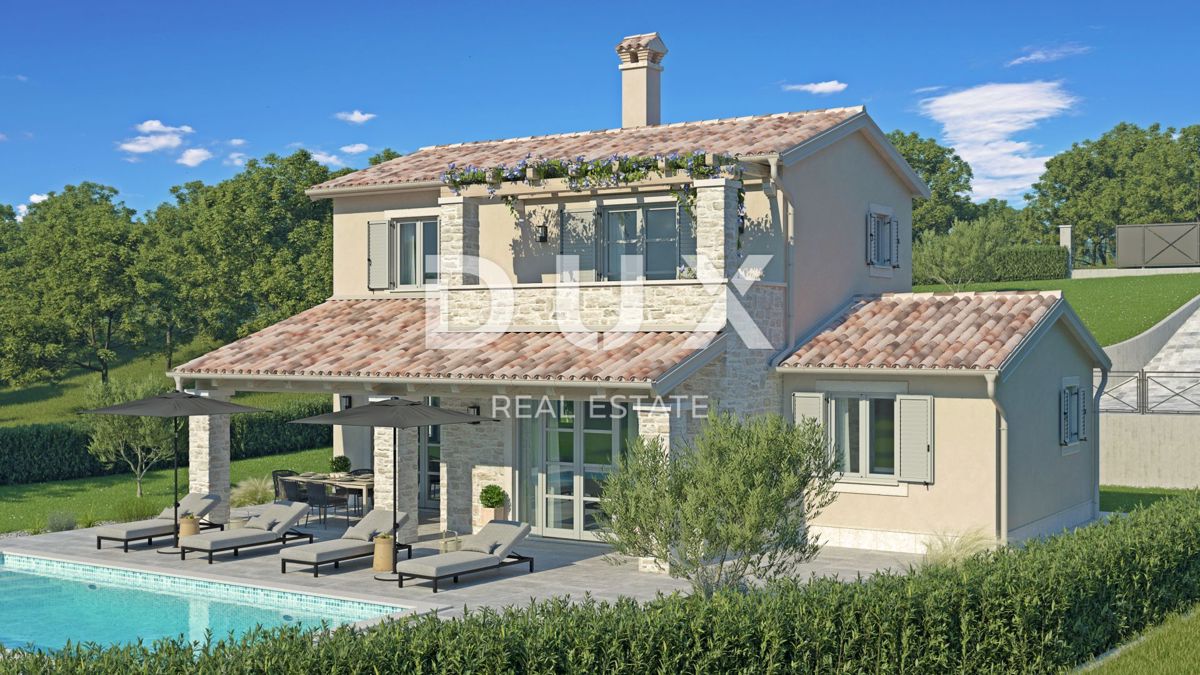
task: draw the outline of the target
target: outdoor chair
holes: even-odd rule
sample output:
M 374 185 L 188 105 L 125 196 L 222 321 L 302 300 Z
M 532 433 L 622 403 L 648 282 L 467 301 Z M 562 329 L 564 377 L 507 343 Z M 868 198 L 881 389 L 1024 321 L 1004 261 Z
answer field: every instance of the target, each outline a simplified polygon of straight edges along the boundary
M 274 487 L 275 497 L 275 502 L 284 501 L 299 501 L 301 500 L 289 499 L 285 496 L 284 486 L 288 483 L 295 483 L 292 481 L 281 481 L 280 478 L 298 475 L 296 471 L 288 470 L 274 470 L 271 475 Z
M 307 539 L 310 544 L 314 539 L 313 535 L 293 530 L 308 509 L 307 504 L 286 502 L 268 506 L 262 513 L 249 519 L 242 529 L 220 532 L 209 532 L 185 537 L 180 540 L 180 560 L 185 560 L 188 551 L 207 553 L 208 563 L 213 564 L 213 554 L 231 550 L 236 558 L 240 549 L 256 546 L 279 544 L 285 546 L 291 541 Z
M 291 480 L 280 480 L 284 495 L 284 502 L 306 502 L 307 498 L 303 486 L 299 481 Z
M 324 483 L 312 483 L 308 490 L 307 501 L 310 516 L 313 509 L 317 509 L 321 523 L 325 524 L 327 511 L 333 510 L 336 516 L 336 509 L 340 507 L 344 512 L 348 525 L 349 521 L 348 499 L 346 495 L 331 494 Z M 308 515 L 304 522 L 308 525 Z
M 281 573 L 286 573 L 288 563 L 311 566 L 313 577 L 317 577 L 319 565 L 332 563 L 335 569 L 339 568 L 340 562 L 374 555 L 375 546 L 374 538 L 382 534 L 390 534 L 393 530 L 393 515 L 390 510 L 374 509 L 352 527 L 348 528 L 341 538 L 298 546 L 281 551 Z M 407 550 L 408 559 L 412 557 L 412 544 L 395 542 L 396 551 Z M 405 524 L 409 516 L 402 512 L 396 515 L 397 520 L 394 525 L 397 528 Z
M 159 539 L 173 537 L 176 531 L 175 512 L 174 505 L 166 507 L 156 518 L 139 521 L 107 525 L 96 529 L 96 548 L 100 549 L 104 540 L 121 542 L 125 553 L 129 552 L 129 543 L 145 539 L 148 546 L 152 546 L 154 539 Z M 188 515 L 201 519 L 200 529 L 225 529 L 223 525 L 207 522 L 202 520 L 220 501 L 220 496 L 213 494 L 190 493 L 181 499 L 178 514 L 181 517 Z
M 374 471 L 373 469 L 365 468 L 351 470 L 349 473 L 350 476 L 354 476 L 373 475 Z
M 528 564 L 529 572 L 534 572 L 534 558 L 514 553 L 513 549 L 527 537 L 531 530 L 529 524 L 504 520 L 492 520 L 477 533 L 462 538 L 460 550 L 399 562 L 396 566 L 399 587 L 403 588 L 405 579 L 423 579 L 432 581 L 433 592 L 437 593 L 439 580 L 451 577 L 455 584 L 462 575 L 519 564 Z

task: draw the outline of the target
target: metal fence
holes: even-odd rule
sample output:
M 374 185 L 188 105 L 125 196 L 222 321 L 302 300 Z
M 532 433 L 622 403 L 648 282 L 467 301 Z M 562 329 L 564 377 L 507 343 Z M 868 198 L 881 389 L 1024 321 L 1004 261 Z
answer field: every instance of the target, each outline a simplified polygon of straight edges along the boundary
M 1187 266 L 1200 265 L 1200 223 L 1173 223 L 1169 224 L 1119 225 L 1116 229 L 1117 266 L 1123 268 Z
M 1110 371 L 1108 382 L 1100 401 L 1100 411 L 1106 413 L 1153 414 L 1200 414 L 1200 371 L 1189 372 L 1140 370 L 1136 371 Z

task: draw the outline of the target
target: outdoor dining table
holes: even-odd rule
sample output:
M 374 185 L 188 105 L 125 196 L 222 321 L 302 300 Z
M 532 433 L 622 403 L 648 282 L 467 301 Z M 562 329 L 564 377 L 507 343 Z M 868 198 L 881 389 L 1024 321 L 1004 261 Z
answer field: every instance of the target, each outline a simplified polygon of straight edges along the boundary
M 374 490 L 374 479 L 368 480 L 360 480 L 350 477 L 337 478 L 294 475 L 296 476 L 281 476 L 279 480 L 293 481 L 301 483 L 319 483 L 351 491 L 357 491 L 361 492 L 363 508 L 367 508 Z

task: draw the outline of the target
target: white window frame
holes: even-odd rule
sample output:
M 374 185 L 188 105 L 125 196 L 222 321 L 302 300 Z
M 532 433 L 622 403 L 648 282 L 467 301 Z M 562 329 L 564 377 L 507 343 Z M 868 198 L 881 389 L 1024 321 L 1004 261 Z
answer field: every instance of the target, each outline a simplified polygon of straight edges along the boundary
M 391 290 L 406 290 L 438 285 L 440 281 L 440 252 L 435 258 L 435 278 L 431 281 L 426 281 L 426 266 L 428 262 L 424 249 L 426 224 L 432 224 L 440 243 L 440 224 L 437 217 L 421 216 L 394 217 L 389 220 L 392 242 L 391 249 L 390 274 L 392 281 Z M 414 261 L 416 268 L 414 272 L 414 284 L 401 284 L 401 254 L 402 238 L 400 234 L 401 226 L 408 223 L 415 224 L 415 249 Z
M 674 240 L 675 262 L 671 265 L 672 275 L 666 279 L 678 279 L 679 275 L 681 240 L 681 215 L 679 205 L 673 200 L 671 202 L 661 201 L 647 203 L 617 204 L 611 201 L 607 202 L 599 210 L 599 221 L 597 229 L 598 270 L 605 281 L 633 280 L 646 281 L 646 257 L 647 243 L 662 243 L 668 241 L 662 238 L 647 239 L 647 212 L 651 210 L 671 211 L 675 219 Z M 641 266 L 636 276 L 625 279 L 615 279 L 610 276 L 609 235 L 608 219 L 611 213 L 636 212 L 636 224 L 637 236 L 636 243 L 637 255 L 641 257 Z
M 872 276 L 892 277 L 894 269 L 899 268 L 899 238 L 900 224 L 892 207 L 871 203 L 866 218 L 866 257 Z
M 891 400 L 893 404 L 893 425 L 896 425 L 896 394 L 881 392 L 862 392 L 830 391 L 826 393 L 828 410 L 829 440 L 831 450 L 840 454 L 841 450 L 838 443 L 838 431 L 840 423 L 837 412 L 837 400 L 842 399 L 855 402 L 858 406 L 859 421 L 858 438 L 859 472 L 843 471 L 839 472 L 839 480 L 846 480 L 850 482 L 877 482 L 891 484 L 899 484 L 899 449 L 893 439 L 893 450 L 892 473 L 871 473 L 870 468 L 870 441 L 872 436 L 870 426 L 870 401 L 875 400 Z

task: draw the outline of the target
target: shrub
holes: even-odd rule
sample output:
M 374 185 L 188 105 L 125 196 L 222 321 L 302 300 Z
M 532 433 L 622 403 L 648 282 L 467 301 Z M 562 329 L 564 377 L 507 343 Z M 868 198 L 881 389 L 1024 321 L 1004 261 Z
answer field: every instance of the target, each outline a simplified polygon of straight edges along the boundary
M 981 553 L 953 567 L 932 567 L 853 580 L 778 581 L 751 592 L 719 592 L 712 597 L 671 595 L 642 604 L 626 599 L 613 602 L 550 600 L 500 611 L 480 610 L 450 620 L 425 615 L 360 632 L 342 628 L 319 640 L 297 627 L 254 631 L 240 638 L 193 643 L 178 639 L 120 646 L 73 645 L 57 653 L 8 652 L 0 661 L 0 672 L 367 672 L 608 672 L 854 672 L 895 673 L 1054 672 L 1067 670 L 1137 635 L 1140 631 L 1200 600 L 1200 494 L 1190 493 L 1081 530 L 1024 546 Z
M 1067 248 L 1055 245 L 1014 245 L 998 249 L 993 255 L 992 264 L 992 278 L 988 281 L 1014 281 L 1067 278 L 1069 273 L 1069 253 Z
M 940 533 L 935 536 L 932 541 L 926 543 L 926 549 L 923 564 L 929 566 L 940 566 L 955 565 L 975 555 L 992 548 L 996 545 L 995 539 L 987 533 L 981 530 L 972 530 L 961 534 Z
M 344 473 L 351 470 L 351 460 L 342 454 L 341 456 L 334 456 L 330 458 L 329 467 L 331 473 Z
M 114 510 L 116 520 L 119 522 L 128 522 L 147 519 L 156 515 L 162 510 L 154 506 L 156 505 L 152 502 L 143 498 L 132 497 L 118 502 Z
M 268 503 L 274 500 L 274 485 L 271 476 L 253 477 L 242 480 L 231 490 L 231 506 L 240 507 Z
M 501 508 L 506 504 L 508 497 L 507 493 L 498 485 L 490 484 L 482 488 L 480 495 L 480 504 L 486 508 Z
M 88 452 L 90 437 L 86 427 L 81 423 L 55 423 L 0 428 L 0 484 L 22 484 L 65 480 L 127 472 L 129 467 L 118 464 L 108 468 Z M 328 426 L 287 424 L 291 420 L 331 411 L 331 401 L 307 402 L 290 403 L 275 411 L 249 415 L 235 415 L 231 421 L 231 459 L 239 459 L 277 454 L 327 446 L 332 443 L 332 430 Z M 187 465 L 187 425 L 183 423 L 180 444 L 180 466 Z
M 48 515 L 47 519 L 46 530 L 50 532 L 56 532 L 72 530 L 76 528 L 76 518 L 74 514 L 69 512 L 53 512 Z

